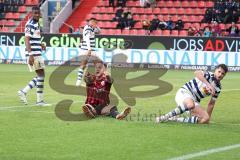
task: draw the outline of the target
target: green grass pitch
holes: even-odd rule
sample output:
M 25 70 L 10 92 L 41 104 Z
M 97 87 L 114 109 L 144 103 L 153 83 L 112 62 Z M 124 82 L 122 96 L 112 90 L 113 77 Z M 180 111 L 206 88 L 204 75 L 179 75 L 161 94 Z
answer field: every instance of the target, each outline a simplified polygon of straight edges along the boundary
M 148 115 L 160 112 L 166 112 L 175 107 L 175 103 L 174 99 L 177 89 L 182 86 L 185 82 L 193 77 L 193 71 L 168 71 L 161 79 L 173 84 L 173 90 L 167 94 L 150 98 L 138 98 L 136 106 L 133 107 L 131 117 L 126 120 L 119 121 L 106 117 L 102 117 L 91 120 L 83 121 L 63 121 L 57 118 L 54 111 L 55 106 L 49 107 L 37 107 L 33 105 L 36 99 L 35 90 L 30 91 L 28 95 L 29 106 L 25 106 L 21 104 L 17 96 L 17 91 L 27 84 L 35 74 L 29 73 L 26 65 L 6 65 L 0 64 L 0 159 L 3 160 L 72 160 L 88 160 L 86 159 L 102 160 L 132 160 L 136 159 L 141 160 L 162 160 L 211 149 L 240 143 L 240 108 L 239 104 L 240 90 L 239 82 L 240 78 L 240 73 L 228 73 L 222 83 L 223 90 L 216 104 L 212 117 L 212 123 L 208 125 L 197 125 L 173 123 L 169 123 L 155 124 Z M 63 99 L 71 99 L 75 101 L 70 110 L 75 113 L 81 112 L 81 105 L 85 99 L 81 96 L 60 94 L 50 88 L 48 82 L 49 76 L 56 67 L 47 66 L 46 71 L 45 96 L 45 100 L 49 103 L 55 104 Z M 230 150 L 211 154 L 204 156 L 193 158 L 195 160 L 238 160 L 240 157 L 240 148 Z M 70 74 L 66 81 L 69 84 L 75 84 L 76 75 L 76 71 Z M 119 107 L 120 111 L 124 106 L 124 102 L 120 100 Z M 205 107 L 209 99 L 208 98 L 201 103 Z M 148 85 L 141 89 L 148 89 Z M 134 72 L 133 77 L 139 74 Z M 140 116 L 136 117 L 139 112 Z

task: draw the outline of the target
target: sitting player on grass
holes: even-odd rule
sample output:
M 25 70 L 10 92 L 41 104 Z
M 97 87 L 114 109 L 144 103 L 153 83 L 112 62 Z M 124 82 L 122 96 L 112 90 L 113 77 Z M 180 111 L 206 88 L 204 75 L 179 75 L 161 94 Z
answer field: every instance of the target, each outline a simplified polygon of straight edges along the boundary
M 228 71 L 227 65 L 223 64 L 219 64 L 221 65 L 216 66 L 214 73 L 213 73 L 206 71 L 195 71 L 195 78 L 191 80 L 184 85 L 177 91 L 175 99 L 177 106 L 174 110 L 162 116 L 156 118 L 156 122 L 173 121 L 189 123 L 197 123 L 204 124 L 209 123 L 215 103 L 219 95 L 221 90 L 221 86 L 220 82 L 224 77 Z M 207 110 L 205 111 L 199 104 L 201 99 L 211 95 L 212 96 L 208 104 Z M 177 116 L 187 111 L 191 112 L 191 116 L 187 117 L 188 118 L 179 117 Z
M 95 65 L 95 73 L 93 74 L 87 73 L 84 78 L 84 79 L 86 83 L 87 94 L 87 98 L 84 106 L 82 106 L 82 109 L 86 116 L 90 118 L 94 118 L 99 115 L 103 115 L 110 116 L 119 120 L 123 119 L 124 118 L 130 113 L 131 109 L 130 107 L 126 107 L 123 112 L 119 113 L 116 106 L 110 105 L 110 101 L 109 97 L 111 86 L 113 82 L 113 80 L 107 72 L 106 70 L 106 66 L 102 61 L 98 61 Z

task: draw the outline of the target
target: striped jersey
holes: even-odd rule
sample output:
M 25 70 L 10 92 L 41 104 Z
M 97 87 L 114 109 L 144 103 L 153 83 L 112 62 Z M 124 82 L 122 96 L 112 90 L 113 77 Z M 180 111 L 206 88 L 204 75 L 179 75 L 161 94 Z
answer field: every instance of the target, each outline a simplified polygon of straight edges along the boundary
M 95 37 L 96 29 L 95 29 L 88 25 L 86 25 L 83 30 L 83 38 L 81 46 L 81 49 L 86 50 L 93 50 L 94 52 L 95 48 Z
M 28 20 L 28 21 L 25 26 L 25 36 L 29 36 L 30 37 L 31 53 L 34 55 L 41 55 L 42 49 L 41 44 L 41 40 L 40 27 L 38 21 L 34 20 L 35 19 L 32 19 Z M 28 55 L 29 54 L 25 55 L 28 56 Z
M 211 94 L 206 84 L 201 81 L 196 77 L 195 77 L 184 85 L 183 85 L 182 89 L 183 88 L 189 91 L 193 96 L 197 102 L 200 102 L 202 98 L 204 98 L 210 95 L 212 95 Z M 219 81 L 218 82 L 214 76 L 214 73 L 206 71 L 202 71 L 204 72 L 204 77 L 215 89 L 215 95 L 212 96 L 212 99 L 216 100 L 221 91 L 221 85 Z

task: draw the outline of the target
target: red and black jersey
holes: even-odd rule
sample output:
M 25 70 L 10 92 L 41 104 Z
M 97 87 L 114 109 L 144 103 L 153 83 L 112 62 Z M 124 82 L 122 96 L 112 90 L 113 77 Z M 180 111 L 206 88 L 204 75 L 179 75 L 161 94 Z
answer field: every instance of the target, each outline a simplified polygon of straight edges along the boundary
M 112 83 L 113 83 L 113 79 L 109 76 L 104 76 L 99 79 L 96 78 L 96 76 L 89 73 L 87 73 L 84 79 L 86 83 L 87 97 L 85 104 L 89 104 L 93 106 L 101 105 L 102 106 L 107 106 L 110 102 L 109 96 Z

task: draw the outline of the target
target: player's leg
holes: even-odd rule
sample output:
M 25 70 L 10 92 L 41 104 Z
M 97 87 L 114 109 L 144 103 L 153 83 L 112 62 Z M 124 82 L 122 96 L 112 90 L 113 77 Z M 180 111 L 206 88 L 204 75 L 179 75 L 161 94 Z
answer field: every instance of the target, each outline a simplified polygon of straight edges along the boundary
M 190 114 L 189 115 L 184 117 L 180 117 L 176 116 L 169 119 L 171 121 L 181 122 L 186 123 L 195 123 L 193 124 L 200 123 L 207 123 L 209 119 L 209 117 L 207 113 L 204 109 L 200 107 L 198 103 L 195 102 L 195 107 L 191 110 L 189 112 Z
M 107 105 L 109 106 L 104 107 L 101 112 L 101 115 L 108 115 L 119 120 L 121 120 L 125 118 L 131 111 L 131 107 L 126 107 L 120 114 L 118 111 L 117 107 L 112 105 Z
M 190 110 L 194 108 L 195 107 L 195 103 L 192 96 L 189 93 L 182 89 L 179 89 L 177 93 L 176 94 L 175 101 L 176 99 L 177 107 L 175 109 L 166 114 L 159 117 L 156 117 L 156 122 L 161 122 L 166 121 L 170 118 L 177 116 L 184 113 L 185 112 Z
M 85 115 L 90 118 L 95 118 L 97 115 L 97 113 L 95 109 L 92 105 L 88 104 L 86 104 L 82 106 L 82 109 Z
M 202 107 L 198 105 L 199 106 L 196 106 L 193 110 L 192 108 L 191 113 L 193 116 L 191 117 L 197 117 L 198 121 L 197 123 L 204 124 L 208 124 L 210 119 L 209 115 L 208 114 L 204 108 L 202 108 Z
M 37 79 L 37 77 L 34 77 L 24 88 L 18 91 L 18 95 L 21 101 L 26 105 L 28 104 L 26 94 L 27 96 L 28 90 L 29 92 L 32 88 L 36 87 Z M 28 57 L 27 58 L 28 60 Z
M 37 93 L 37 105 L 40 106 L 50 106 L 50 104 L 45 103 L 44 100 L 44 86 L 45 72 L 44 70 L 45 66 L 43 58 L 40 56 L 36 57 L 35 56 L 34 65 L 35 71 L 37 75 L 36 91 Z
M 81 63 L 79 68 L 78 73 L 76 84 L 76 86 L 80 86 L 81 84 L 82 79 L 83 77 L 84 71 L 88 62 L 90 55 L 91 57 L 91 52 L 87 51 L 83 56 L 79 56 L 81 57 L 80 62 L 81 60 L 80 64 Z

